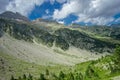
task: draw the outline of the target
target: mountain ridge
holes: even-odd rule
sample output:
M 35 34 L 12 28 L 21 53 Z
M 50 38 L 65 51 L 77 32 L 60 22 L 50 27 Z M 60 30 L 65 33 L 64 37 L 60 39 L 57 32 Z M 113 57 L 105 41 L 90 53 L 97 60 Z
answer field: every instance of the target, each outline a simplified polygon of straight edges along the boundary
M 107 49 L 105 51 L 103 50 L 98 50 L 97 46 L 99 46 L 99 48 L 101 44 L 102 48 L 103 48 L 107 47 L 109 51 L 108 52 L 114 51 L 110 48 L 114 48 L 115 46 L 115 44 L 110 43 L 105 43 L 107 42 L 103 41 L 93 38 L 86 34 L 78 31 L 76 30 L 72 30 L 68 28 L 60 28 L 56 30 L 52 34 L 48 31 L 42 29 L 38 27 L 36 27 L 32 25 L 33 26 L 26 24 L 22 24 L 16 23 L 9 21 L 6 23 L 5 24 L 4 19 L 1 19 L 1 35 L 2 33 L 2 32 L 6 32 L 10 35 L 17 39 L 24 39 L 22 40 L 33 42 L 34 37 L 36 37 L 37 41 L 40 42 L 41 42 L 46 45 L 52 47 L 54 42 L 55 42 L 55 46 L 60 48 L 64 50 L 70 49 L 68 48 L 72 45 L 78 48 L 85 49 L 89 50 L 89 52 L 91 48 L 93 51 L 104 52 L 107 51 Z M 89 44 L 89 48 L 88 46 L 87 44 Z M 94 46 L 93 48 L 91 47 Z M 111 46 L 109 45 L 111 44 Z M 96 49 L 95 47 L 96 45 Z
M 11 19 L 19 21 L 24 21 L 29 22 L 30 20 L 26 17 L 17 12 L 16 13 L 9 11 L 5 11 L 7 12 L 2 12 L 4 13 L 0 14 L 0 18 L 4 18 L 8 19 L 12 20 Z

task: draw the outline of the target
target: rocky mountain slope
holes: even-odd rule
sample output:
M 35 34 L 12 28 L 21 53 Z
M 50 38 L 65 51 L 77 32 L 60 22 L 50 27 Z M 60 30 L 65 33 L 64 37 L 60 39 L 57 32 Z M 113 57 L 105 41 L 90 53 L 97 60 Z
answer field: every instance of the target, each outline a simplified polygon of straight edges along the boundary
M 3 18 L 16 20 L 21 21 L 25 21 L 29 22 L 30 21 L 27 17 L 23 16 L 19 13 L 18 12 L 14 13 L 10 11 L 7 11 L 5 12 L 1 14 L 0 13 L 0 18 Z
M 76 30 L 72 30 L 68 28 L 61 28 L 56 30 L 52 33 L 50 33 L 50 32 L 35 26 L 21 23 L 20 22 L 16 22 L 3 19 L 0 19 L 0 21 L 1 25 L 0 23 L 1 28 L 0 26 L 1 36 L 3 32 L 7 33 L 11 36 L 17 39 L 21 40 L 30 41 L 28 42 L 33 42 L 34 38 L 37 42 L 39 42 L 46 45 L 50 47 L 54 46 L 55 43 L 55 46 L 61 48 L 63 50 L 68 50 L 70 46 L 74 46 L 74 47 L 90 51 L 95 52 L 101 52 L 99 53 L 106 52 L 112 52 L 116 44 L 114 44 L 104 41 L 102 41 L 98 39 L 93 38 L 86 34 Z
M 96 33 L 94 34 L 102 36 L 105 37 L 110 37 L 117 40 L 120 40 L 120 32 L 119 34 L 120 30 L 120 27 L 118 26 L 114 27 L 112 26 L 94 26 L 90 27 L 79 27 L 83 30 L 84 30 L 88 31 L 92 33 Z
M 35 26 L 30 25 L 23 23 L 11 21 L 10 20 L 0 19 L 0 25 L 1 43 L 1 48 L 5 49 L 3 50 L 9 52 L 5 52 L 13 55 L 15 55 L 20 58 L 22 57 L 18 56 L 21 55 L 23 56 L 25 54 L 28 56 L 24 56 L 23 59 L 25 59 L 25 61 L 27 57 L 27 62 L 28 61 L 32 61 L 36 63 L 37 63 L 38 60 L 40 64 L 41 59 L 49 63 L 49 62 L 58 64 L 56 63 L 62 64 L 60 63 L 64 64 L 64 62 L 70 64 L 75 63 L 80 61 L 81 62 L 85 60 L 85 58 L 89 57 L 88 60 L 94 58 L 92 59 L 96 59 L 97 57 L 97 55 L 95 54 L 94 53 L 92 56 L 89 48 L 91 48 L 88 46 L 98 44 L 93 42 L 89 43 L 83 40 L 86 38 L 89 40 L 94 40 L 92 41 L 96 40 L 91 38 L 85 34 L 83 34 L 77 31 L 72 30 L 65 28 L 56 30 L 53 34 L 52 34 L 47 31 L 41 29 Z M 103 48 L 100 50 L 103 52 L 113 51 L 112 50 L 115 44 L 107 44 L 107 43 L 100 41 L 97 43 L 105 43 L 105 44 L 101 47 L 107 46 L 108 47 L 107 49 L 103 51 L 102 50 Z M 93 48 L 93 52 L 94 51 L 99 53 L 99 48 L 96 47 L 96 51 Z M 82 56 L 81 55 L 84 55 L 84 53 L 86 53 L 85 55 L 82 59 L 84 60 L 78 59 Z M 63 60 L 66 59 L 68 58 L 68 60 L 66 61 Z M 61 29 L 62 31 L 63 34 L 61 34 Z M 57 63 L 57 60 L 61 60 L 59 61 Z M 79 42 L 80 39 L 82 41 L 80 42 Z M 85 45 L 85 44 L 89 44 L 90 45 Z M 67 32 L 67 33 L 64 32 L 68 31 Z M 72 34 L 73 36 L 73 37 L 71 36 Z M 77 42 L 76 40 L 77 40 L 79 41 Z M 96 55 L 96 58 L 95 56 L 93 55 Z M 111 45 L 110 47 L 108 46 Z M 42 54 L 45 53 L 44 55 Z M 37 61 L 35 60 L 38 59 Z M 61 54 L 61 58 L 60 56 Z M 33 57 L 33 61 L 32 59 Z M 55 60 L 53 59 L 57 59 Z M 30 47 L 27 47 L 28 46 Z M 35 48 L 32 48 L 33 47 Z M 87 50 L 89 51 L 86 51 Z M 31 57 L 28 57 L 29 56 Z M 44 58 L 41 58 L 42 57 Z M 60 58 L 62 59 L 59 59 Z
M 70 28 L 58 23 L 53 21 L 49 21 L 41 19 L 38 19 L 31 22 L 26 22 L 28 21 L 23 15 L 22 17 L 24 18 L 15 17 L 17 16 L 11 16 L 14 14 L 14 15 L 17 14 L 18 16 L 18 13 L 15 13 L 5 12 L 4 14 L 5 16 L 7 18 L 0 18 L 0 58 L 1 62 L 0 65 L 2 65 L 4 66 L 0 66 L 0 73 L 6 72 L 4 73 L 10 72 L 9 74 L 1 75 L 0 74 L 0 79 L 2 75 L 4 78 L 6 75 L 10 75 L 8 77 L 13 74 L 17 76 L 20 75 L 16 66 L 14 69 L 9 71 L 9 67 L 13 67 L 14 61 L 12 60 L 14 59 L 16 60 L 15 65 L 17 65 L 16 63 L 21 61 L 21 66 L 25 67 L 26 68 L 27 67 L 22 65 L 24 65 L 24 63 L 31 65 L 29 66 L 35 66 L 33 65 L 39 66 L 34 70 L 38 70 L 40 65 L 45 66 L 49 66 L 62 65 L 72 66 L 78 63 L 87 61 L 92 60 L 94 60 L 106 55 L 106 54 L 111 53 L 113 52 L 116 45 L 120 45 L 118 42 L 115 42 L 118 41 L 119 41 L 119 29 L 116 29 L 116 27 L 114 33 L 118 35 L 112 35 L 115 37 L 110 36 L 108 36 L 112 38 L 116 41 L 111 42 L 106 40 L 103 38 L 101 39 L 96 37 L 96 35 L 99 37 L 107 37 L 107 35 L 110 31 L 112 29 L 107 28 L 99 28 L 99 29 L 95 27 L 93 30 L 98 30 L 96 32 L 88 29 L 83 29 L 87 27 L 79 28 Z M 29 69 L 29 70 L 25 70 L 28 73 L 32 71 L 34 75 L 35 71 Z M 17 20 L 18 18 L 25 21 L 25 23 L 22 22 Z M 101 33 L 107 33 L 103 35 L 98 35 Z M 11 56 L 10 58 L 4 55 Z M 13 61 L 13 62 L 9 62 L 8 59 L 11 61 Z M 31 69 L 34 69 L 34 67 L 31 67 Z M 8 15 L 12 15 L 10 16 L 12 17 L 7 16 Z M 92 33 L 92 37 L 91 34 L 88 33 Z M 5 67 L 3 64 L 5 63 Z M 5 15 L 6 13 L 8 14 L 6 15 Z M 23 72 L 20 73 L 24 73 L 24 71 Z M 7 67 L 6 65 L 7 63 Z

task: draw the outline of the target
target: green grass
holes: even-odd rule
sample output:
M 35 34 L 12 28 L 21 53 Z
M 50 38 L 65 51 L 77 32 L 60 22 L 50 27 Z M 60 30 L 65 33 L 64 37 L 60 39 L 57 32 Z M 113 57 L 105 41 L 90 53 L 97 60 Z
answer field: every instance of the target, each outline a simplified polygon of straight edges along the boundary
M 85 73 L 89 65 L 90 66 L 91 66 L 95 72 L 99 75 L 99 78 L 96 80 L 111 80 L 111 78 L 118 76 L 120 76 L 120 71 L 112 73 L 111 72 L 111 71 L 108 64 L 110 64 L 108 63 L 112 61 L 112 56 L 105 56 L 107 57 L 102 57 L 102 58 L 95 61 L 89 61 L 78 64 L 73 67 L 74 69 L 73 68 L 74 71 L 81 72 L 84 76 L 85 77 Z M 91 78 L 86 78 L 84 79 L 87 80 L 95 80 L 97 79 Z M 108 67 L 105 69 L 104 66 Z
M 69 74 L 71 71 L 75 77 L 77 71 L 79 73 L 83 73 L 82 74 L 84 78 L 84 80 L 111 80 L 111 78 L 115 77 L 120 76 L 120 71 L 119 71 L 112 73 L 111 72 L 110 68 L 109 63 L 112 62 L 113 58 L 113 56 L 111 55 L 103 57 L 97 60 L 93 60 L 85 62 L 80 63 L 75 65 L 76 66 L 66 66 L 60 65 L 48 66 L 38 65 L 34 63 L 29 63 L 22 60 L 18 59 L 13 56 L 6 54 L 5 53 L 1 51 L 0 54 L 0 80 L 3 76 L 5 79 L 5 80 L 10 79 L 11 75 L 12 75 L 16 78 L 20 77 L 18 76 L 23 76 L 23 74 L 24 74 L 28 75 L 29 73 L 33 76 L 35 77 L 33 78 L 39 78 L 40 74 L 40 73 L 45 74 L 46 69 L 48 69 L 51 75 L 53 73 L 58 76 L 60 71 L 63 71 L 66 75 L 70 75 Z M 93 78 L 86 77 L 86 71 L 87 71 L 89 66 L 91 66 L 91 67 L 95 72 L 96 75 L 97 73 L 99 77 L 91 77 Z M 65 54 L 60 52 L 60 54 L 66 55 Z M 107 68 L 104 68 L 105 67 Z
M 74 69 L 75 67 L 75 70 L 79 71 L 83 74 L 85 74 L 85 72 L 87 68 L 91 63 L 91 61 L 86 61 L 88 62 L 85 62 L 75 65 Z
M 33 78 L 39 78 L 41 72 L 42 73 L 44 74 L 47 68 L 51 74 L 54 73 L 57 75 L 59 75 L 59 72 L 62 71 L 66 74 L 70 73 L 71 71 L 75 76 L 77 71 L 78 73 L 81 72 L 84 77 L 84 80 L 111 80 L 111 78 L 118 76 L 120 76 L 120 72 L 112 73 L 111 75 L 110 70 L 111 69 L 104 69 L 103 66 L 105 66 L 110 62 L 112 61 L 111 56 L 101 57 L 103 58 L 93 61 L 93 60 L 85 62 L 80 63 L 75 65 L 76 66 L 70 66 L 72 67 L 68 66 L 59 65 L 53 66 L 48 66 L 38 65 L 34 63 L 29 63 L 18 59 L 13 56 L 11 56 L 2 52 L 0 52 L 0 65 L 1 65 L 0 67 L 0 77 L 5 77 L 5 79 L 8 79 L 12 76 L 10 75 L 14 75 L 14 77 L 18 78 L 18 76 L 22 76 L 24 74 L 28 75 L 29 73 L 35 77 Z M 99 78 L 89 78 L 85 77 L 86 73 L 86 69 L 87 70 L 90 65 L 94 71 L 98 74 Z M 1 67 L 2 66 L 4 66 L 4 70 L 3 67 Z M 2 62 L 1 60 L 2 58 Z M 5 63 L 2 63 L 3 62 Z
M 20 60 L 16 58 L 13 56 L 11 56 L 2 52 L 0 52 L 0 60 L 2 59 L 2 61 L 0 61 L 0 73 L 0 78 L 5 77 L 3 78 L 8 79 L 12 76 L 10 75 L 14 75 L 15 77 L 22 76 L 24 74 L 28 75 L 29 73 L 33 75 L 35 77 L 39 77 L 40 75 L 40 73 L 44 73 L 47 68 L 51 73 L 53 73 L 57 74 L 61 71 L 63 71 L 67 72 L 67 70 L 71 67 L 61 65 L 49 66 L 38 65 L 34 63 L 29 63 L 22 60 Z

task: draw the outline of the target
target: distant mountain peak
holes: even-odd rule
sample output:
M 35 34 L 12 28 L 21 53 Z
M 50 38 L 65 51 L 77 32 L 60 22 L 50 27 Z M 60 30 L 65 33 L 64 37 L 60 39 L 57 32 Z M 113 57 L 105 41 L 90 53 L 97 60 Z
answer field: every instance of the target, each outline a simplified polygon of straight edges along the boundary
M 50 20 L 39 18 L 36 19 L 32 21 L 35 22 L 41 22 L 50 23 L 54 23 L 58 24 L 58 22 L 54 20 Z
M 2 12 L 4 13 L 0 14 L 0 18 L 13 19 L 13 20 L 22 21 L 28 21 L 26 22 L 31 21 L 26 17 L 17 12 L 16 13 L 9 11 L 5 11 L 7 12 Z

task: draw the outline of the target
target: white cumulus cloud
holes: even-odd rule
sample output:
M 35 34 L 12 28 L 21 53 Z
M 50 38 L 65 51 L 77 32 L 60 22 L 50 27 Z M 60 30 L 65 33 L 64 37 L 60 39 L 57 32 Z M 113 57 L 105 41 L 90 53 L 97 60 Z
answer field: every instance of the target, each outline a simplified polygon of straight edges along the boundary
M 63 3 L 67 1 L 68 0 L 0 0 L 0 13 L 1 13 L 5 11 L 19 12 L 20 13 L 23 15 L 28 16 L 29 12 L 30 14 L 31 12 L 35 7 L 35 6 L 39 6 L 45 2 L 48 1 L 52 4 L 54 4 L 55 1 L 61 3 Z
M 71 14 L 76 15 L 74 16 L 78 16 L 78 20 L 74 21 L 75 22 L 81 22 L 90 23 L 88 22 L 95 24 L 103 25 L 107 24 L 112 21 L 114 21 L 114 17 L 112 17 L 118 13 L 120 13 L 120 0 L 70 0 L 61 7 L 63 8 L 59 10 L 57 9 L 54 11 L 53 18 L 57 20 L 60 20 L 65 18 Z
M 6 10 L 16 12 L 18 12 L 26 16 L 34 9 L 35 5 L 39 5 L 38 6 L 42 4 L 44 1 L 45 0 L 12 0 L 7 7 Z
M 60 24 L 65 24 L 65 22 L 63 21 L 56 21 Z

